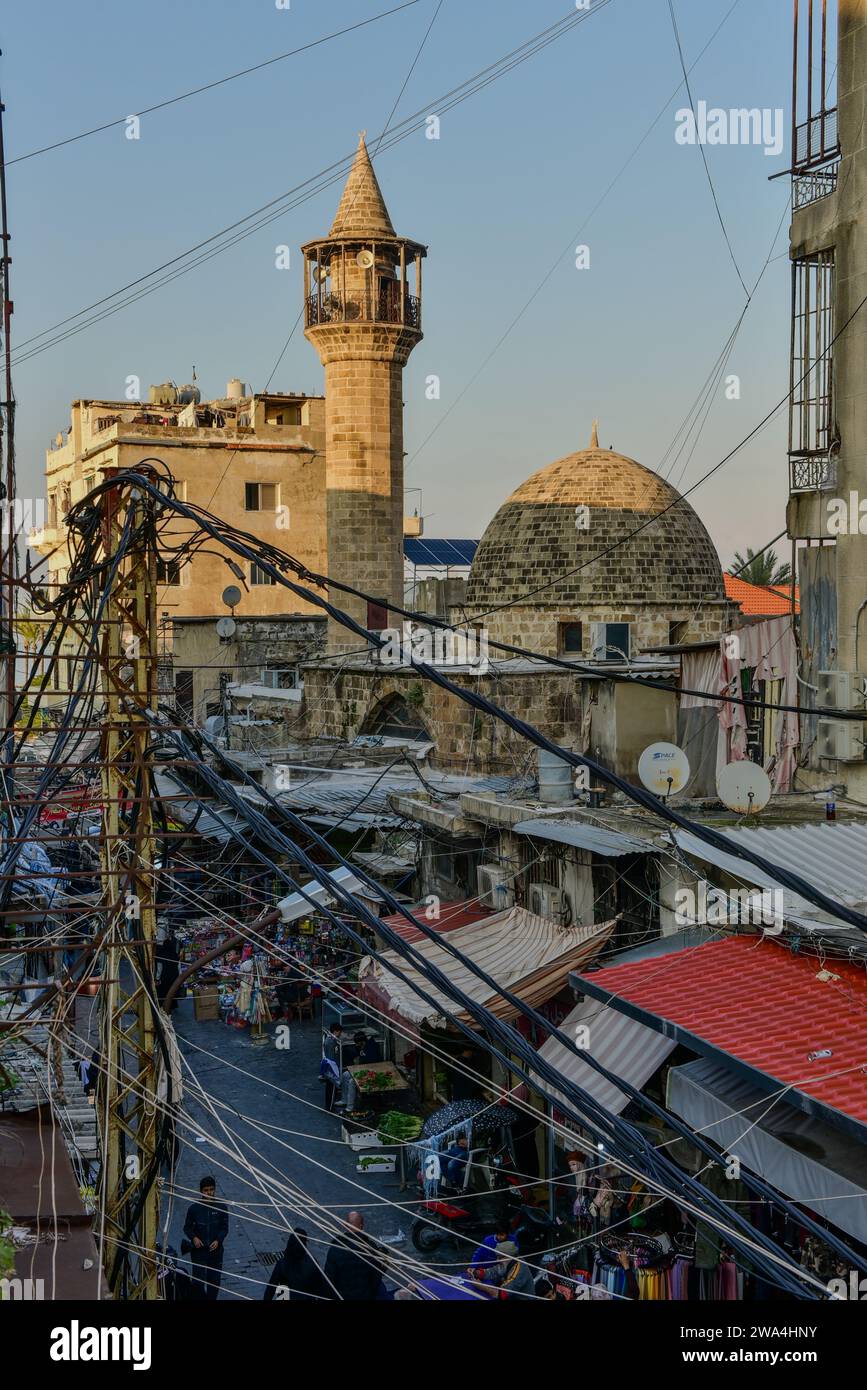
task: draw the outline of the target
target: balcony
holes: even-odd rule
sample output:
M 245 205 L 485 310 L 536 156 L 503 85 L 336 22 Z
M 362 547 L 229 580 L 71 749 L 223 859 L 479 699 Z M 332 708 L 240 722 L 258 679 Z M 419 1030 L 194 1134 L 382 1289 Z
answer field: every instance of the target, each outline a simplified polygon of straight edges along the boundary
M 402 314 L 399 282 L 395 281 L 394 288 L 380 294 L 316 292 L 310 295 L 305 305 L 305 326 L 310 327 L 324 324 L 358 322 L 379 322 L 402 325 L 419 331 L 421 326 L 421 302 L 419 297 L 409 294 L 404 294 Z
M 837 487 L 837 458 L 829 458 L 827 452 L 821 454 L 803 455 L 789 455 L 790 475 L 790 494 L 797 494 L 829 491 Z
M 820 170 L 802 173 L 797 173 L 793 176 L 792 193 L 792 204 L 793 212 L 801 209 L 833 193 L 836 188 L 840 159 Z
M 822 111 L 795 127 L 794 134 L 792 163 L 794 172 L 805 171 L 840 157 L 840 148 L 838 130 L 837 108 L 833 107 Z

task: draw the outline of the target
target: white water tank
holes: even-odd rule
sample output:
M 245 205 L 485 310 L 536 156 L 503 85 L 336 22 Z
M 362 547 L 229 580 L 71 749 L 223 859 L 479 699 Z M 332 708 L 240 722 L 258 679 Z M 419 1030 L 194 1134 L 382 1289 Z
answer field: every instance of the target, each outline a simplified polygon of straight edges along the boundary
M 228 381 L 226 391 L 226 399 L 241 399 L 244 395 L 244 385 L 240 378 L 235 377 Z
M 177 403 L 183 405 L 187 405 L 192 403 L 199 404 L 201 400 L 201 393 L 197 385 L 191 384 L 186 384 L 179 387 L 177 391 Z
M 573 798 L 573 770 L 571 765 L 558 756 L 540 748 L 537 752 L 537 766 L 540 801 L 547 805 L 561 804 L 571 802 Z

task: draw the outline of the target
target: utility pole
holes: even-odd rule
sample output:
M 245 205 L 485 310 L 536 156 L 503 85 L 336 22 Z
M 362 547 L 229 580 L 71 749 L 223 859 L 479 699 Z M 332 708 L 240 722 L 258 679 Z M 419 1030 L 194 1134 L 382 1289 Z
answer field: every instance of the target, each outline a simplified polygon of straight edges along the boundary
M 154 884 L 154 832 L 148 751 L 150 728 L 143 709 L 157 710 L 156 553 L 142 524 L 148 505 L 135 491 L 103 493 L 102 538 L 104 556 L 117 555 L 125 522 L 131 518 L 137 534 L 116 575 L 106 609 L 101 638 L 101 665 L 105 706 L 101 745 L 103 792 L 102 844 L 103 910 L 106 916 L 105 980 L 101 991 L 102 1089 L 98 1094 L 99 1121 L 102 1127 L 101 1209 L 104 1235 L 103 1255 L 106 1278 L 114 1298 L 129 1300 L 159 1298 L 155 1250 L 159 1229 L 159 1136 L 164 1126 L 156 1098 L 162 1065 L 157 1053 L 161 1022 L 153 995 L 156 912 Z
M 5 109 L 0 91 L 0 329 L 3 341 L 3 371 L 2 428 L 4 448 L 0 543 L 0 654 L 3 670 L 0 692 L 3 708 L 0 756 L 5 786 L 3 801 L 8 819 L 12 815 L 14 736 L 12 714 L 15 700 L 17 643 L 14 630 L 17 545 L 17 523 L 15 499 L 15 403 L 13 393 L 11 359 L 11 318 L 13 307 L 10 291 L 10 236 L 8 222 L 3 115 Z

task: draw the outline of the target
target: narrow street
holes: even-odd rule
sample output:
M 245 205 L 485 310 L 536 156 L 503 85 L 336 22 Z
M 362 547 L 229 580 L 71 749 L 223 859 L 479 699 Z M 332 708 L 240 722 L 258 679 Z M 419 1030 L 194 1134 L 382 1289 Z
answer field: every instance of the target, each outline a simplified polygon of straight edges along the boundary
M 185 1111 L 209 1139 L 200 1143 L 183 1127 L 170 1229 L 170 1244 L 180 1252 L 186 1206 L 198 1197 L 199 1180 L 207 1173 L 217 1178 L 217 1195 L 229 1207 L 230 1225 L 226 1242 L 221 1298 L 261 1299 L 274 1260 L 285 1244 L 283 1220 L 309 1231 L 311 1253 L 323 1265 L 329 1243 L 309 1217 L 277 1211 L 244 1164 L 246 1159 L 266 1174 L 298 1185 L 312 1202 L 341 1217 L 354 1208 L 362 1212 L 368 1232 L 381 1239 L 403 1231 L 407 1238 L 396 1250 L 412 1252 L 409 1237 L 411 1214 L 385 1204 L 418 1199 L 414 1184 L 401 1194 L 398 1174 L 361 1174 L 356 1171 L 357 1156 L 341 1139 L 341 1120 L 322 1111 L 324 1088 L 318 1078 L 321 1043 L 320 1020 L 291 1023 L 291 1049 L 277 1049 L 273 1024 L 266 1043 L 251 1043 L 248 1030 L 235 1029 L 217 1021 L 195 1022 L 192 1001 L 184 998 L 173 1016 L 184 1057 L 204 1090 L 213 1098 L 215 1114 L 193 1094 L 185 1067 Z M 236 1146 L 237 1157 L 230 1158 L 218 1145 Z

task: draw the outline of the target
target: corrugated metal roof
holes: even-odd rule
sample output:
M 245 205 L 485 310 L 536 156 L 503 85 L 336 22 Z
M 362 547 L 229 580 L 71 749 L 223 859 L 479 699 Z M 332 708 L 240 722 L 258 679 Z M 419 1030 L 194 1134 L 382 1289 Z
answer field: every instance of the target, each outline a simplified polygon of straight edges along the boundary
M 713 1057 L 746 1076 L 764 1092 L 787 1087 L 785 1100 L 863 1139 L 867 1136 L 867 975 L 861 967 L 837 960 L 830 962 L 826 979 L 816 956 L 794 955 L 786 945 L 768 939 L 742 936 L 715 941 L 662 958 L 617 965 L 579 976 L 582 991 L 705 1056 Z M 815 1053 L 827 1049 L 830 1055 L 818 1058 Z
M 403 541 L 405 558 L 410 564 L 418 565 L 467 566 L 471 565 L 479 544 L 478 540 L 464 539 L 415 538 L 407 538 Z
M 862 910 L 867 908 L 867 822 L 821 822 L 812 824 L 749 828 L 743 827 L 721 829 L 720 833 L 732 843 L 733 849 L 747 848 L 785 869 L 807 876 L 813 885 L 847 906 Z M 838 921 L 821 912 L 814 904 L 783 888 L 779 881 L 747 861 L 717 849 L 688 832 L 676 831 L 673 836 L 681 849 L 692 857 L 720 868 L 746 883 L 782 890 L 785 909 L 804 918 L 831 923 Z M 852 930 L 845 922 L 838 923 L 847 930 Z
M 427 903 L 423 900 L 409 909 L 413 917 L 421 917 L 425 924 L 438 934 L 443 934 L 491 917 L 492 913 L 476 899 L 465 899 L 440 905 L 438 918 L 430 920 L 426 917 Z M 414 926 L 401 914 L 393 914 L 382 919 L 384 924 L 392 928 L 405 940 L 413 943 L 429 939 L 419 928 Z
M 651 843 L 602 826 L 585 821 L 559 821 L 542 819 L 519 822 L 513 827 L 516 833 L 565 844 L 591 852 L 610 857 L 616 857 L 627 854 L 653 852 L 655 846 Z

